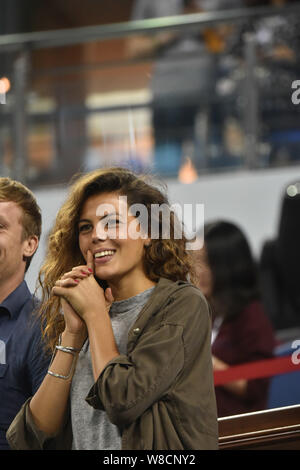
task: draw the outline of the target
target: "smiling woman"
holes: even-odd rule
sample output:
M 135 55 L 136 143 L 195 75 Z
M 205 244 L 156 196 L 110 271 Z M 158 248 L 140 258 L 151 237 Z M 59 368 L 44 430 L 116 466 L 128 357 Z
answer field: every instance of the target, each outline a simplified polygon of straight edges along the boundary
M 76 266 L 80 266 L 86 263 L 86 253 L 82 252 L 80 244 L 91 238 L 94 240 L 93 247 L 97 246 L 97 249 L 116 248 L 113 244 L 116 240 L 116 228 L 118 227 L 118 243 L 122 246 L 123 241 L 130 247 L 134 239 L 126 240 L 128 230 L 134 218 L 128 210 L 138 203 L 147 208 L 148 221 L 140 218 L 141 226 L 141 237 L 155 221 L 162 227 L 162 220 L 153 220 L 151 209 L 152 205 L 168 205 L 168 199 L 161 189 L 147 182 L 148 177 L 138 177 L 129 171 L 119 168 L 98 170 L 84 175 L 76 180 L 71 189 L 69 196 L 57 215 L 56 222 L 50 235 L 47 257 L 40 273 L 40 282 L 42 287 L 43 297 L 41 313 L 47 324 L 45 331 L 49 346 L 53 349 L 57 343 L 60 334 L 64 329 L 64 319 L 61 314 L 60 299 L 52 296 L 52 290 L 57 280 Z M 171 212 L 170 221 L 172 238 L 168 239 L 161 238 L 153 240 L 141 240 L 135 245 L 141 249 L 143 244 L 142 256 L 146 278 L 156 283 L 161 276 L 175 281 L 179 280 L 187 280 L 188 275 L 192 273 L 192 261 L 189 253 L 185 250 L 186 242 L 184 235 L 179 239 L 174 238 L 175 215 Z M 101 275 L 97 279 L 101 287 L 107 287 L 105 276 Z M 124 294 L 124 298 L 131 296 L 132 285 L 128 291 Z M 121 292 L 117 289 L 115 300 L 122 298 Z M 114 237 L 111 236 L 111 228 L 114 228 Z M 111 227 L 113 219 L 116 227 Z M 108 237 L 104 245 L 104 236 Z M 128 251 L 127 258 L 131 256 Z
M 163 214 L 153 215 L 151 205 L 169 206 L 166 195 L 146 179 L 120 167 L 95 171 L 79 178 L 73 185 L 67 200 L 60 210 L 49 240 L 48 253 L 40 274 L 43 295 L 40 313 L 45 328 L 44 335 L 54 356 L 47 375 L 38 391 L 22 409 L 7 433 L 11 447 L 21 449 L 100 449 L 105 450 L 132 449 L 217 449 L 217 418 L 210 347 L 210 319 L 207 304 L 201 292 L 187 279 L 192 277 L 190 256 L 186 250 L 186 237 L 176 238 L 175 227 L 177 222 L 173 211 L 169 212 L 170 238 L 163 237 Z M 152 239 L 149 230 L 154 222 L 160 227 L 159 238 Z M 136 211 L 139 206 L 144 217 L 139 218 Z
M 100 280 L 107 281 L 112 290 L 113 298 L 118 301 L 125 298 L 132 297 L 140 293 L 153 286 L 154 282 L 149 279 L 146 274 L 144 268 L 144 254 L 145 246 L 149 246 L 151 239 L 141 237 L 135 238 L 130 237 L 128 230 L 135 217 L 128 213 L 127 207 L 119 210 L 120 200 L 120 196 L 118 192 L 103 193 L 90 196 L 83 206 L 79 223 L 79 244 L 80 250 L 86 260 L 88 249 L 93 254 L 94 270 L 95 276 Z M 101 206 L 106 207 L 107 205 L 111 206 L 115 211 L 108 216 L 106 215 L 99 219 L 98 213 Z M 90 222 L 82 225 L 82 219 Z M 105 225 L 101 223 L 104 217 Z

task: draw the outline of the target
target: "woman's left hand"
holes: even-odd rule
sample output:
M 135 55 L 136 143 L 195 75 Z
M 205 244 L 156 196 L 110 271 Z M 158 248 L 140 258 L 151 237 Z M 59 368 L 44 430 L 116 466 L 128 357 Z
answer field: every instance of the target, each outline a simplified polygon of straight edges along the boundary
M 58 280 L 52 290 L 53 294 L 63 298 L 69 303 L 80 317 L 87 323 L 95 317 L 101 315 L 101 312 L 108 312 L 109 309 L 113 300 L 113 298 L 110 287 L 104 291 L 99 285 L 93 275 L 93 258 L 91 252 L 88 250 L 87 259 L 87 265 L 74 267 L 71 271 L 63 275 L 61 279 Z

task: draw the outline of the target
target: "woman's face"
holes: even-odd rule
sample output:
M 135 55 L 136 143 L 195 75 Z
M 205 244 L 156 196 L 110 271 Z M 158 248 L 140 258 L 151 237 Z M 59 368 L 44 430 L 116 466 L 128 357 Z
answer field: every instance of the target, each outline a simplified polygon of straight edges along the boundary
M 94 267 L 94 272 L 98 279 L 105 280 L 109 283 L 117 283 L 121 281 L 125 278 L 131 283 L 140 283 L 145 276 L 143 264 L 144 250 L 144 245 L 151 241 L 147 238 L 142 238 L 139 225 L 136 218 L 129 213 L 126 199 L 118 193 L 114 192 L 93 195 L 86 200 L 83 206 L 78 226 L 79 232 L 79 246 L 83 256 L 87 261 L 87 253 L 89 249 L 93 255 Z
M 212 294 L 213 288 L 213 279 L 211 270 L 209 266 L 206 253 L 205 246 L 200 250 L 195 252 L 196 262 L 195 266 L 196 274 L 196 281 L 197 285 L 205 296 L 206 298 L 210 298 Z

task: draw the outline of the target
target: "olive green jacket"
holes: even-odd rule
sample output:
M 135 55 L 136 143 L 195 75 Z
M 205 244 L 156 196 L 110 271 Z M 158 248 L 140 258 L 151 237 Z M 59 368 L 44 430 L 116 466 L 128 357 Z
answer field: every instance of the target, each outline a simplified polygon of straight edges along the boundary
M 218 448 L 218 428 L 211 355 L 211 321 L 207 304 L 200 290 L 188 283 L 181 281 L 174 282 L 161 278 L 128 334 L 127 355 L 120 355 L 109 362 L 88 394 L 86 401 L 95 408 L 105 410 L 111 422 L 118 426 L 122 435 L 122 450 L 189 450 L 193 449 L 214 450 Z M 37 429 L 31 416 L 28 399 L 12 423 L 7 433 L 7 439 L 12 449 L 71 449 L 72 441 L 72 433 L 69 409 L 66 415 L 65 425 L 56 436 L 49 436 Z

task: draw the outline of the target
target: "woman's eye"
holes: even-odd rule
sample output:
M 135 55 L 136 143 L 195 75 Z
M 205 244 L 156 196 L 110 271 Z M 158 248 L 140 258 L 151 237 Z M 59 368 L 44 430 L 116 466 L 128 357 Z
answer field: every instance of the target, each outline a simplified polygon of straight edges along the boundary
M 81 225 L 79 228 L 79 232 L 84 232 L 90 230 L 91 226 L 91 224 L 83 224 L 85 225 Z
M 120 220 L 118 219 L 110 219 L 106 221 L 105 225 L 107 228 L 118 225 L 120 222 Z

